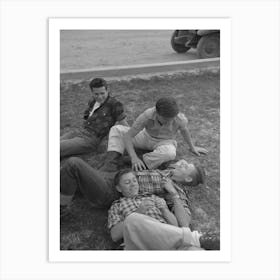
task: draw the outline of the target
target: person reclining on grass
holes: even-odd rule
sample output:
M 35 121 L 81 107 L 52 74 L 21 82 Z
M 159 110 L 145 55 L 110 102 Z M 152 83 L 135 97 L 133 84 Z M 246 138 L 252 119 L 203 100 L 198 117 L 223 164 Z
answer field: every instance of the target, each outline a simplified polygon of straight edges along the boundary
M 60 170 L 60 191 L 61 217 L 63 218 L 69 212 L 72 200 L 78 189 L 84 196 L 94 207 L 101 208 L 109 208 L 114 200 L 119 199 L 120 195 L 114 186 L 114 178 L 119 168 L 119 160 L 114 153 L 107 152 L 104 165 L 99 169 L 95 169 L 83 160 L 77 157 L 73 157 L 66 159 Z M 184 184 L 190 186 L 195 186 L 205 182 L 205 173 L 202 167 L 192 164 L 188 164 L 184 159 L 174 164 L 172 164 L 165 170 L 144 170 L 135 173 L 139 183 L 140 193 L 146 193 L 155 194 L 165 199 L 170 209 L 173 209 L 173 200 L 164 189 L 163 184 L 165 178 L 167 177 L 173 180 L 173 183 L 179 195 L 185 210 L 185 214 L 190 224 L 191 218 L 191 214 L 189 208 L 187 195 L 184 188 L 178 186 L 175 182 Z
M 109 95 L 107 83 L 103 78 L 95 78 L 90 82 L 89 86 L 92 93 L 92 97 L 88 103 L 88 107 L 84 113 L 84 120 L 83 127 L 80 129 L 75 131 L 71 131 L 61 136 L 60 141 L 60 158 L 67 157 L 80 154 L 94 152 L 103 138 L 108 135 L 110 128 L 117 123 L 127 126 L 126 117 L 122 103 Z
M 179 112 L 179 109 L 175 99 L 171 97 L 165 97 L 159 99 L 156 103 L 155 107 L 150 108 L 143 112 L 136 120 L 131 128 L 119 125 L 113 126 L 110 131 L 110 136 L 111 142 L 108 146 L 108 151 L 114 151 L 123 154 L 125 149 L 126 149 L 130 157 L 133 169 L 137 171 L 145 169 L 152 169 L 156 168 L 166 161 L 175 159 L 177 143 L 175 139 L 177 130 L 180 131 L 184 139 L 188 144 L 191 150 L 194 154 L 199 155 L 202 153 L 207 153 L 207 150 L 203 148 L 194 146 L 188 127 L 188 121 L 184 114 Z M 141 149 L 150 150 L 151 152 L 144 154 L 142 161 L 136 154 L 134 147 Z
M 122 197 L 113 203 L 108 213 L 108 228 L 110 231 L 112 240 L 116 242 L 123 239 L 125 250 L 198 250 L 202 248 L 209 249 L 219 249 L 219 235 L 212 235 L 212 236 L 200 234 L 196 231 L 191 231 L 189 227 L 189 221 L 185 214 L 185 210 L 181 202 L 180 197 L 170 178 L 163 178 L 162 183 L 164 188 L 171 197 L 174 203 L 174 211 L 175 215 L 169 210 L 164 199 L 152 194 L 146 193 L 139 194 L 139 186 L 137 178 L 131 169 L 126 169 L 117 173 L 115 177 L 115 184 L 117 191 L 121 193 Z

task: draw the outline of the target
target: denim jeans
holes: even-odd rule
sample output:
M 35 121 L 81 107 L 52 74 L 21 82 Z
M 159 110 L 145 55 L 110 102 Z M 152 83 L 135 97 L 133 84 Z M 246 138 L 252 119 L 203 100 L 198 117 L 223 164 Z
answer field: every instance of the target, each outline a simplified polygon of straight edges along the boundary
M 84 196 L 92 203 L 94 207 L 101 208 L 107 208 L 111 206 L 112 202 L 120 197 L 114 185 L 114 177 L 117 172 L 109 172 L 97 170 L 92 167 L 80 158 L 75 157 L 71 157 L 65 161 L 60 171 L 60 192 L 65 195 L 74 195 L 78 188 Z
M 93 152 L 94 151 L 96 150 L 101 140 L 101 139 L 94 135 L 94 134 L 90 135 L 79 133 L 78 132 L 74 130 L 67 133 L 60 137 L 60 158 L 73 156 L 75 155 Z

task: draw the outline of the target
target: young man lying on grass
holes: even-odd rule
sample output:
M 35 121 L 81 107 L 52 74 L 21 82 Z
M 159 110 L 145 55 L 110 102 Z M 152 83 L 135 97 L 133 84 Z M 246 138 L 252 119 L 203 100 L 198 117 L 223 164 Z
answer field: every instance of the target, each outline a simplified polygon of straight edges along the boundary
M 119 169 L 121 155 L 117 158 L 112 159 L 110 152 L 107 152 L 107 156 L 103 165 L 99 170 L 92 167 L 80 158 L 74 157 L 67 159 L 61 167 L 60 175 L 60 191 L 61 217 L 63 218 L 70 211 L 72 199 L 78 189 L 86 197 L 92 205 L 98 208 L 109 208 L 114 200 L 120 199 L 120 194 L 116 189 L 114 183 L 114 178 Z M 148 193 L 157 195 L 165 199 L 170 209 L 174 207 L 173 199 L 165 189 L 163 185 L 166 177 L 173 179 L 173 184 L 177 191 L 185 211 L 185 215 L 189 224 L 191 220 L 191 215 L 188 204 L 188 198 L 184 188 L 179 187 L 177 183 L 194 186 L 204 182 L 205 175 L 204 171 L 201 167 L 190 164 L 183 160 L 172 164 L 165 170 L 144 170 L 135 173 L 139 183 L 139 193 Z
M 110 141 L 108 144 L 108 151 L 114 151 L 123 154 L 126 148 L 131 160 L 132 168 L 137 171 L 145 169 L 155 169 L 163 163 L 175 159 L 177 146 L 176 137 L 177 131 L 180 131 L 184 139 L 188 144 L 192 152 L 197 155 L 208 153 L 207 150 L 201 147 L 196 147 L 193 143 L 191 135 L 188 128 L 188 121 L 184 114 L 180 112 L 175 99 L 171 97 L 164 97 L 157 100 L 155 107 L 150 108 L 143 112 L 136 120 L 131 128 L 120 125 L 113 126 L 110 131 Z M 136 153 L 134 147 L 137 148 L 152 151 L 143 155 L 143 159 L 139 158 Z
M 209 249 L 219 249 L 219 238 L 217 234 L 212 236 L 200 234 L 196 231 L 191 231 L 189 227 L 189 219 L 185 214 L 185 210 L 179 195 L 170 178 L 163 178 L 162 185 L 173 201 L 174 205 L 174 215 L 168 208 L 165 200 L 153 194 L 147 193 L 139 194 L 139 186 L 138 181 L 131 169 L 119 171 L 115 177 L 116 189 L 122 194 L 121 198 L 113 203 L 108 213 L 108 227 L 111 233 L 111 236 L 114 242 L 124 239 L 125 250 L 198 250 L 202 248 Z
M 84 120 L 83 127 L 77 130 L 73 130 L 61 136 L 60 141 L 60 158 L 67 157 L 80 154 L 94 152 L 103 138 L 108 135 L 110 128 L 117 123 L 126 126 L 128 126 L 122 103 L 110 96 L 107 83 L 103 78 L 95 78 L 90 82 L 89 86 L 93 97 L 88 101 L 88 107 L 84 113 Z

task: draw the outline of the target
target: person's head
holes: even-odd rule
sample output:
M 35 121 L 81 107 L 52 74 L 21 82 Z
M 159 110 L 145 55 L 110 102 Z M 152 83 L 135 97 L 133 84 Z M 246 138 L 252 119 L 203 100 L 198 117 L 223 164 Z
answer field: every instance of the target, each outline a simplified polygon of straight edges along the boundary
M 179 112 L 179 108 L 175 99 L 171 97 L 162 97 L 164 98 L 160 98 L 156 103 L 156 107 L 157 117 L 160 122 L 164 124 L 169 122 L 173 120 L 177 115 Z
M 200 184 L 204 184 L 205 182 L 205 177 L 206 177 L 204 169 L 200 166 L 195 166 L 197 165 L 187 163 L 185 160 L 181 160 L 173 164 L 172 164 L 168 167 L 172 168 L 171 173 L 171 179 L 177 182 L 187 184 L 185 185 L 192 186 L 196 186 Z
M 108 87 L 107 83 L 104 79 L 100 78 L 95 78 L 90 82 L 89 86 L 94 98 L 95 98 L 96 101 L 102 104 L 107 98 L 109 93 L 108 92 Z
M 123 169 L 125 170 L 120 170 L 115 176 L 114 181 L 117 191 L 118 191 L 125 197 L 134 197 L 138 195 L 139 187 L 139 185 L 137 179 L 135 175 L 131 169 Z

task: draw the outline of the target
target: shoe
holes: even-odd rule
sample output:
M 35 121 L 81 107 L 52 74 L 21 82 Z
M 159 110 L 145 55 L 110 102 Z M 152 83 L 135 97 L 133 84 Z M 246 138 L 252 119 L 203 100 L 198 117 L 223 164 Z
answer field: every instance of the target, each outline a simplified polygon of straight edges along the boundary
M 220 233 L 216 232 L 205 232 L 207 233 L 202 233 L 202 234 L 199 239 L 201 248 L 203 248 L 206 250 L 220 250 Z

